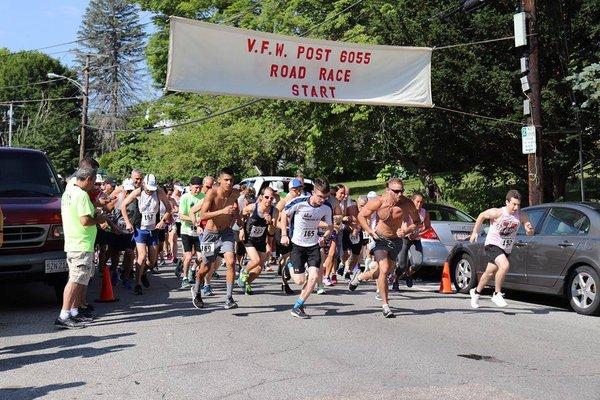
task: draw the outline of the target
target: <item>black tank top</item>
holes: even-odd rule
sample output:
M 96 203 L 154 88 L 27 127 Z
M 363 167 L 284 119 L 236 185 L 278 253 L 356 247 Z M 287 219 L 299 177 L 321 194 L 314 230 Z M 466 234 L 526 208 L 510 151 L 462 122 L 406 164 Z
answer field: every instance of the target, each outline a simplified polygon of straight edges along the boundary
M 258 214 L 258 204 L 256 204 L 253 211 L 249 217 L 246 221 L 244 227 L 246 235 L 246 242 L 250 240 L 255 241 L 260 241 L 265 240 L 267 233 L 267 227 L 268 225 L 264 217 L 260 217 Z M 272 217 L 273 213 L 273 206 L 270 206 L 269 213 Z

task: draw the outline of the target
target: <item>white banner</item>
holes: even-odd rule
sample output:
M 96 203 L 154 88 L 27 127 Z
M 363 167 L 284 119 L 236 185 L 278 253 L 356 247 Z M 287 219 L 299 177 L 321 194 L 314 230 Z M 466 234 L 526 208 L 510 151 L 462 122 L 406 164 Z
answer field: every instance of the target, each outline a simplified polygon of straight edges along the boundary
M 263 98 L 325 102 L 404 106 L 432 107 L 431 84 L 431 48 L 381 46 L 338 42 L 278 35 L 207 23 L 172 16 L 170 24 L 170 45 L 166 88 L 175 91 L 249 96 Z

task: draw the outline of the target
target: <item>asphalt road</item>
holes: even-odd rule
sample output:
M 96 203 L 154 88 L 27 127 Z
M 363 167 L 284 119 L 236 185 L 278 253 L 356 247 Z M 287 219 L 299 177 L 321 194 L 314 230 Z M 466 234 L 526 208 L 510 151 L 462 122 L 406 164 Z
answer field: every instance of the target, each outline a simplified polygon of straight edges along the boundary
M 479 310 L 471 310 L 466 295 L 438 295 L 436 283 L 419 282 L 411 289 L 392 294 L 390 303 L 398 318 L 384 320 L 372 284 L 363 284 L 351 295 L 342 283 L 321 296 L 312 295 L 307 304 L 310 320 L 294 319 L 288 312 L 295 298 L 278 292 L 277 277 L 273 272 L 258 279 L 254 296 L 236 295 L 240 309 L 224 310 L 224 279 L 215 280 L 216 296 L 207 299 L 208 307 L 200 311 L 192 307 L 188 291 L 177 291 L 178 282 L 170 270 L 150 278 L 153 285 L 138 297 L 118 287 L 118 303 L 96 305 L 101 319 L 80 331 L 56 331 L 52 324 L 58 313 L 51 288 L 38 284 L 0 287 L 0 399 L 42 398 L 73 399 L 105 398 L 128 399 L 438 399 L 600 399 L 600 318 L 580 316 L 562 307 L 559 301 L 536 298 L 532 304 L 528 296 L 508 296 L 509 307 L 502 309 L 493 308 L 488 296 Z M 92 282 L 90 300 L 97 297 L 99 280 Z

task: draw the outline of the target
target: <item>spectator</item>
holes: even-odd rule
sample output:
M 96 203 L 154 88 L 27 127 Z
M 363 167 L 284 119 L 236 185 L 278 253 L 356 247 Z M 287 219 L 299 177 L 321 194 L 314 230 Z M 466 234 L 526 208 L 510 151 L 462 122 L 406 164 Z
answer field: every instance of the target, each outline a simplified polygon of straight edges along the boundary
M 90 322 L 91 318 L 79 313 L 78 307 L 84 306 L 86 290 L 94 268 L 94 244 L 97 233 L 96 225 L 106 221 L 102 215 L 97 215 L 88 193 L 93 190 L 96 178 L 96 171 L 91 168 L 80 168 L 74 173 L 75 180 L 73 185 L 68 185 L 62 197 L 61 210 L 65 241 L 65 249 L 69 271 L 69 279 L 63 294 L 63 304 L 59 316 L 54 323 L 57 328 L 76 329 L 85 327 L 84 322 Z

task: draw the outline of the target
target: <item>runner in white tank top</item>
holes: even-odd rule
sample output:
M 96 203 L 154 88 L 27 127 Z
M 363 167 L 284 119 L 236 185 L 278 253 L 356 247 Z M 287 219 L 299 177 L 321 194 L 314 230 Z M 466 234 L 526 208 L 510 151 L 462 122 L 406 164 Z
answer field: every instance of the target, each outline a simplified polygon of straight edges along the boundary
M 524 212 L 519 212 L 521 196 L 517 190 L 510 190 L 506 196 L 506 206 L 501 208 L 494 208 L 486 210 L 479 215 L 476 222 L 470 239 L 470 243 L 476 243 L 482 223 L 486 219 L 491 221 L 490 229 L 485 241 L 485 253 L 489 260 L 485 272 L 481 277 L 476 288 L 470 290 L 472 308 L 478 308 L 481 292 L 490 278 L 494 277 L 495 291 L 492 297 L 492 302 L 500 307 L 505 307 L 507 304 L 501 291 L 504 280 L 509 268 L 509 258 L 519 226 L 523 223 L 527 235 L 534 235 L 534 229 L 527 216 Z

